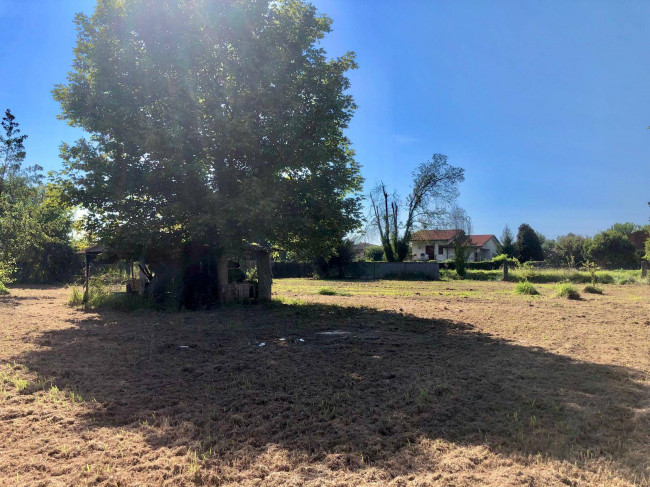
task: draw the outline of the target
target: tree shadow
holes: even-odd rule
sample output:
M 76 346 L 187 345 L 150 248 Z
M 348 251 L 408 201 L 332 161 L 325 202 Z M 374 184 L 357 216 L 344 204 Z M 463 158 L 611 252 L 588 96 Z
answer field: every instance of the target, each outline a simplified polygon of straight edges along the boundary
M 334 468 L 359 469 L 369 464 L 380 465 L 424 438 L 449 440 L 463 445 L 484 445 L 496 453 L 518 456 L 538 455 L 579 463 L 596 456 L 613 462 L 620 475 L 638 477 L 640 461 L 628 452 L 643 442 L 638 415 L 649 395 L 634 369 L 576 361 L 538 348 L 523 346 L 478 332 L 470 323 L 424 319 L 402 313 L 314 304 L 273 305 L 237 307 L 208 312 L 170 314 L 149 312 L 126 314 L 109 312 L 89 313 L 70 328 L 45 332 L 36 341 L 42 348 L 14 358 L 35 372 L 97 404 L 84 419 L 84 427 L 124 427 L 148 420 L 147 440 L 153 448 L 200 442 L 202 450 L 212 452 L 207 464 L 259 455 L 270 445 L 303 453 Z M 391 463 L 392 474 L 407 474 L 419 467 L 405 463 Z

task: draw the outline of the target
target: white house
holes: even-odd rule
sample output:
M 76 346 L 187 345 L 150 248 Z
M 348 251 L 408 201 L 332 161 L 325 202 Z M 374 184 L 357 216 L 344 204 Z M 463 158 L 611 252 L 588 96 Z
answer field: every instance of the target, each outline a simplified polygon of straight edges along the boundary
M 453 245 L 453 241 L 462 230 L 424 230 L 413 233 L 412 241 L 412 260 L 424 261 L 429 260 L 443 261 L 454 257 Z M 476 261 L 489 260 L 498 255 L 498 247 L 499 243 L 497 239 L 494 235 L 470 235 L 473 249 L 469 257 L 469 261 Z

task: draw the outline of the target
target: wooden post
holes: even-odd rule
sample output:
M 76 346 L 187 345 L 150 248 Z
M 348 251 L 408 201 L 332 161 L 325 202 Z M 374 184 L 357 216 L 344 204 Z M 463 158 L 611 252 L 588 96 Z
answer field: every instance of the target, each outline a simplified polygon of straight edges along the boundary
M 641 270 L 641 276 L 642 278 L 646 278 L 648 269 L 648 261 L 644 260 L 642 261 Z
M 227 254 L 223 253 L 218 256 L 217 263 L 217 298 L 220 303 L 226 303 L 231 301 L 231 293 L 228 292 L 228 259 Z
M 506 261 L 504 262 L 503 271 L 503 279 L 505 282 L 508 278 L 508 262 Z
M 259 301 L 270 301 L 272 296 L 272 274 L 270 252 L 266 250 L 260 250 L 257 254 L 258 291 L 258 297 Z
M 147 277 L 144 271 L 142 270 L 145 268 L 146 262 L 144 257 L 140 257 L 138 263 L 140 287 L 139 292 L 140 297 L 145 295 L 146 287 Z
M 85 253 L 85 285 L 83 301 L 84 304 L 87 304 L 89 299 L 89 280 L 90 276 L 89 269 L 89 258 L 88 253 Z

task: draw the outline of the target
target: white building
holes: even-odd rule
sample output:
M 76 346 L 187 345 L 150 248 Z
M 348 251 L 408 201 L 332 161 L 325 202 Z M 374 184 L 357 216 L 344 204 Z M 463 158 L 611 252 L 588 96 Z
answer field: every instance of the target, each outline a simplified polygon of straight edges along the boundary
M 417 261 L 424 261 L 431 260 L 442 261 L 454 258 L 453 241 L 461 232 L 461 230 L 423 230 L 414 233 L 412 240 L 412 260 Z M 489 260 L 498 255 L 498 247 L 499 243 L 497 239 L 494 235 L 470 235 L 473 249 L 469 257 L 469 261 L 476 261 Z

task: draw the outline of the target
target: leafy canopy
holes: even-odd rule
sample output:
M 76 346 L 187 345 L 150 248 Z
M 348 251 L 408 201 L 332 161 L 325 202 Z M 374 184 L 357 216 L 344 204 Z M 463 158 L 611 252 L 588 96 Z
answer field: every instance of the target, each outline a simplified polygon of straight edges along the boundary
M 62 108 L 61 118 L 91 133 L 90 138 L 62 148 L 61 153 L 67 167 L 61 177 L 68 182 L 69 197 L 89 210 L 88 231 L 117 248 L 135 255 L 178 246 L 190 241 L 227 248 L 238 248 L 242 243 L 253 242 L 275 245 L 291 251 L 318 253 L 333 247 L 343 235 L 358 226 L 361 176 L 344 132 L 355 109 L 345 72 L 356 67 L 353 53 L 331 60 L 317 44 L 330 29 L 330 20 L 302 1 L 238 0 L 99 0 L 93 17 L 76 16 L 78 33 L 74 65 L 67 81 L 52 92 Z
M 517 257 L 521 262 L 536 261 L 540 261 L 544 259 L 541 243 L 538 235 L 528 224 L 524 223 L 519 226 L 516 242 Z
M 47 282 L 69 280 L 77 269 L 75 265 L 77 259 L 69 243 L 72 226 L 72 209 L 61 200 L 61 189 L 55 185 L 43 183 L 42 168 L 36 165 L 23 168 L 23 163 L 26 156 L 23 143 L 27 136 L 22 135 L 15 117 L 10 110 L 6 110 L 0 134 L 2 153 L 0 160 L 0 283 L 6 283 L 12 280 Z

